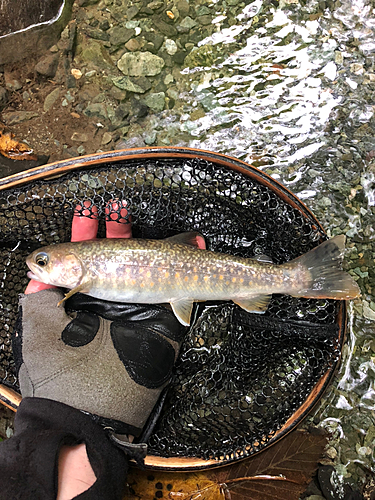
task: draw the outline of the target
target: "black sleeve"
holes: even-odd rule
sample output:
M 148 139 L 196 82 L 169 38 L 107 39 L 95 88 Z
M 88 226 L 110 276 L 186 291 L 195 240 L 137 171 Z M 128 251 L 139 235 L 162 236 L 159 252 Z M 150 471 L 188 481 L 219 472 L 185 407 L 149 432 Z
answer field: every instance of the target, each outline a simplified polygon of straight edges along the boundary
M 55 500 L 57 493 L 57 479 L 59 450 L 64 445 L 73 445 L 85 442 L 89 461 L 98 480 L 85 492 L 75 498 L 82 500 L 119 500 L 123 498 L 128 467 L 128 457 L 112 443 L 104 429 L 93 421 L 91 417 L 72 407 L 52 400 L 40 398 L 23 398 L 15 417 L 15 436 L 0 444 L 0 500 L 14 500 L 30 498 L 34 500 Z

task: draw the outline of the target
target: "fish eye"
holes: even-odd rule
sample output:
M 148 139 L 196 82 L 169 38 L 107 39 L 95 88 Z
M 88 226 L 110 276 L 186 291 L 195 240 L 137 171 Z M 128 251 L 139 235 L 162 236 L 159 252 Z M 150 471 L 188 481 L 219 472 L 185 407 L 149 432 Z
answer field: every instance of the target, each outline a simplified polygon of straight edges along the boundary
M 39 252 L 35 257 L 35 261 L 38 266 L 43 267 L 47 265 L 49 261 L 49 257 L 48 257 L 47 253 L 43 252 Z

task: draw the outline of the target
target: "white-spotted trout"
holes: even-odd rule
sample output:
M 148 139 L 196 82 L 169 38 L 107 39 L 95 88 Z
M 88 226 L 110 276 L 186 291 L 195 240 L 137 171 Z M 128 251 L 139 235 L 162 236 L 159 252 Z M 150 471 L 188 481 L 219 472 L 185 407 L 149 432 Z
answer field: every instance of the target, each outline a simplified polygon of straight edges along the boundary
M 247 311 L 260 313 L 266 310 L 272 294 L 286 294 L 296 297 L 346 299 L 353 299 L 360 295 L 359 287 L 349 274 L 341 270 L 345 241 L 345 235 L 337 236 L 321 244 L 304 255 L 282 265 L 276 265 L 263 257 L 256 259 L 243 258 L 198 248 L 197 239 L 199 233 L 185 233 L 161 240 L 127 239 L 107 239 L 58 244 L 42 248 L 33 252 L 26 261 L 30 269 L 29 278 L 48 284 L 71 289 L 66 298 L 78 292 L 109 301 L 136 303 L 169 303 L 180 322 L 189 326 L 194 301 L 231 300 Z

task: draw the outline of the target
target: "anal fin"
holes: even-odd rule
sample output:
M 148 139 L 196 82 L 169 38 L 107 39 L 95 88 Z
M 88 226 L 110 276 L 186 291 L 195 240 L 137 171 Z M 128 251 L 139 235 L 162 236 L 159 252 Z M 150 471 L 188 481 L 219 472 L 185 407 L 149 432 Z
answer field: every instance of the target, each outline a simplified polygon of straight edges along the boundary
M 191 315 L 194 302 L 192 298 L 184 298 L 170 303 L 173 311 L 180 323 L 188 327 L 190 324 Z
M 273 295 L 258 295 L 256 296 L 238 299 L 232 299 L 234 303 L 240 307 L 248 312 L 255 313 L 264 313 L 267 309 L 270 301 Z
M 68 299 L 75 294 L 79 292 L 83 293 L 87 293 L 90 289 L 90 282 L 84 282 L 86 283 L 82 283 L 76 287 L 72 289 L 66 294 L 65 295 L 63 299 L 59 301 L 57 305 L 60 306 Z

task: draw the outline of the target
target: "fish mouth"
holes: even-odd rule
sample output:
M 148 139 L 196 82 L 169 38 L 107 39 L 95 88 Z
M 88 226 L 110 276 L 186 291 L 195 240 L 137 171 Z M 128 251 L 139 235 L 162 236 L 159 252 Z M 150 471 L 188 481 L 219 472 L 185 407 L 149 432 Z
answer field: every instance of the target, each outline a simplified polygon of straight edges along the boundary
M 27 276 L 28 278 L 39 282 L 41 281 L 39 277 L 38 279 L 38 275 L 37 277 L 32 271 L 28 271 L 30 272 L 27 272 Z

